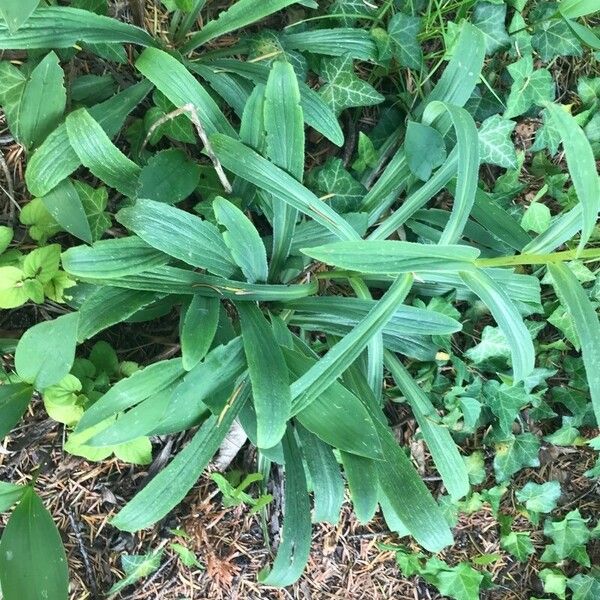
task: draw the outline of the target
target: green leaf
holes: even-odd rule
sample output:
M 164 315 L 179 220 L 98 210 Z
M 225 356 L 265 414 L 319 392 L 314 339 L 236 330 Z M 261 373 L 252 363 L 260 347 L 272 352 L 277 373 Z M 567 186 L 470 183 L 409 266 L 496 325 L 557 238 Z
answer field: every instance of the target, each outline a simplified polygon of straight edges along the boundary
M 15 352 L 15 367 L 18 374 L 23 380 L 34 385 L 35 389 L 42 390 L 58 382 L 69 373 L 74 361 L 79 313 L 75 312 L 61 316 L 53 320 L 40 323 L 28 329 L 20 339 Z
M 446 151 L 444 141 L 442 135 L 434 128 L 417 122 L 409 121 L 407 127 L 404 144 L 407 162 L 411 172 L 422 181 L 427 181 L 430 177 L 433 170 L 442 164 L 446 158 Z
M 567 18 L 574 19 L 588 15 L 592 15 L 599 10 L 597 3 L 593 0 L 561 0 L 559 6 L 559 10 L 562 15 Z
M 297 0 L 264 0 L 258 4 L 253 0 L 238 0 L 225 11 L 221 12 L 217 19 L 212 20 L 208 23 L 198 32 L 191 36 L 181 49 L 182 53 L 186 54 L 213 39 L 261 20 L 270 15 L 294 3 Z
M 527 231 L 533 231 L 540 234 L 547 230 L 551 222 L 551 216 L 550 209 L 545 205 L 539 202 L 532 202 L 527 208 L 521 220 L 521 227 Z
M 215 153 L 222 163 L 224 167 L 272 195 L 276 201 L 284 202 L 304 213 L 342 239 L 355 239 L 359 237 L 355 230 L 337 213 L 324 202 L 307 189 L 293 177 L 241 143 L 231 138 L 218 134 L 211 137 L 211 143 Z
M 309 187 L 318 191 L 320 195 L 329 197 L 328 203 L 335 210 L 340 213 L 347 213 L 358 209 L 362 200 L 367 192 L 366 188 L 354 178 L 350 172 L 345 169 L 342 159 L 336 158 L 329 158 L 324 165 L 311 170 L 309 174 L 310 181 Z M 347 218 L 347 214 L 343 215 Z
M 493 2 L 479 1 L 475 6 L 473 14 L 473 23 L 485 34 L 486 54 L 491 55 L 510 44 L 510 39 L 506 30 L 505 24 L 507 7 L 504 3 L 500 4 Z
M 561 487 L 559 481 L 549 481 L 542 484 L 537 484 L 533 482 L 529 482 L 520 490 L 516 494 L 517 499 L 524 504 L 528 511 L 539 513 L 549 513 L 557 507 L 557 502 L 561 495 Z
M 99 124 L 85 109 L 80 109 L 68 115 L 66 119 L 66 124 L 69 142 L 83 165 L 106 184 L 116 189 L 126 196 L 135 197 L 140 167 L 129 159 L 115 146 Z
M 528 532 L 519 532 L 511 531 L 506 535 L 502 535 L 500 541 L 501 547 L 515 557 L 518 561 L 523 562 L 527 561 L 530 555 L 534 554 L 535 550 L 529 534 Z
M 522 468 L 527 466 L 532 467 L 536 467 L 540 464 L 538 456 L 540 445 L 539 439 L 534 435 L 530 433 L 525 433 L 515 436 L 511 436 L 505 440 L 495 443 L 496 454 L 494 458 L 494 469 L 497 482 L 507 481 L 511 476 Z
M 563 305 L 569 313 L 573 321 L 581 345 L 583 362 L 585 367 L 593 408 L 597 423 L 600 423 L 600 324 L 598 316 L 585 291 L 569 268 L 560 263 L 547 265 L 552 278 L 556 292 Z
M 271 328 L 258 306 L 251 303 L 240 303 L 236 306 L 239 315 L 244 346 L 252 388 L 252 394 L 257 422 L 257 447 L 262 448 L 270 448 L 276 445 L 284 435 L 291 408 L 291 397 L 288 371 L 283 354 L 274 336 Z
M 123 554 L 121 557 L 121 563 L 125 576 L 111 587 L 108 591 L 108 595 L 115 595 L 125 588 L 150 575 L 156 571 L 160 566 L 162 557 L 164 550 L 160 549 L 144 555 L 137 555 Z
M 180 340 L 182 355 L 182 363 L 185 370 L 190 371 L 206 356 L 213 342 L 217 328 L 220 308 L 220 301 L 216 298 L 208 298 L 195 294 L 186 308 L 182 311 Z
M 487 306 L 508 341 L 511 351 L 514 381 L 521 381 L 530 374 L 535 365 L 535 353 L 531 336 L 524 323 L 515 304 L 502 287 L 483 271 L 474 269 L 460 272 L 460 276 L 463 281 Z
M 293 584 L 301 575 L 309 558 L 311 542 L 311 532 L 310 505 L 304 469 L 292 430 L 289 427 L 282 441 L 285 465 L 285 502 L 284 517 L 281 540 L 275 560 L 270 570 L 264 568 L 259 574 L 259 581 L 264 585 L 282 587 Z
M 344 108 L 370 106 L 383 102 L 384 97 L 369 84 L 356 76 L 351 55 L 346 54 L 338 58 L 322 59 L 321 74 L 327 83 L 320 89 L 319 93 L 324 101 L 330 106 L 335 114 L 339 114 Z
M 87 217 L 79 195 L 71 180 L 65 179 L 55 187 L 42 198 L 42 202 L 52 217 L 63 229 L 87 243 L 92 243 L 92 235 Z
M 506 103 L 506 110 L 503 118 L 512 118 L 521 115 L 534 106 L 541 106 L 554 99 L 555 87 L 551 74 L 545 69 L 534 70 L 532 57 L 528 55 L 509 65 L 507 69 L 513 80 L 510 93 Z
M 0 512 L 8 511 L 13 505 L 21 499 L 27 490 L 25 486 L 8 483 L 4 482 L 0 482 Z
M 134 205 L 121 209 L 116 216 L 118 221 L 154 248 L 195 267 L 203 268 L 222 277 L 228 277 L 234 273 L 236 266 L 220 232 L 214 225 L 178 208 L 156 201 L 139 199 Z
M 0 267 L 0 308 L 6 309 L 15 308 L 24 304 L 30 299 L 32 290 L 25 285 L 25 275 L 21 269 L 11 266 Z M 43 300 L 43 289 L 42 291 L 42 302 Z
M 597 578 L 591 575 L 579 573 L 568 580 L 567 585 L 573 592 L 573 600 L 593 600 L 600 595 L 600 580 Z
M 44 48 L 69 48 L 80 42 L 84 42 L 92 44 L 107 43 L 130 43 L 145 46 L 153 46 L 157 44 L 145 30 L 120 21 L 77 8 L 52 6 L 37 8 L 15 33 L 11 32 L 4 18 L 0 20 L 0 49 L 21 50 L 28 50 Z M 52 28 L 48 27 L 48 23 L 52 23 Z
M 578 508 L 568 513 L 562 521 L 554 521 L 547 520 L 544 525 L 544 535 L 552 539 L 553 544 L 547 546 L 541 560 L 545 562 L 552 561 L 559 561 L 564 559 L 571 558 L 576 561 L 585 566 L 590 566 L 590 562 L 585 547 L 591 536 L 591 533 L 586 524 L 587 520 L 582 518 Z
M 36 196 L 43 197 L 49 192 L 61 181 L 67 177 L 79 167 L 81 163 L 74 149 L 70 145 L 66 126 L 63 122 L 50 134 L 28 160 L 25 178 L 29 191 Z M 90 108 L 89 113 L 100 125 L 110 138 L 114 137 L 121 128 L 126 117 L 148 93 L 152 86 L 149 82 L 143 81 L 129 87 L 107 100 Z
M 104 186 L 95 189 L 83 182 L 75 181 L 74 185 L 86 215 L 91 233 L 92 241 L 96 241 L 100 239 L 112 223 L 109 213 L 106 210 L 108 202 L 108 192 Z
M 454 271 L 464 269 L 478 257 L 479 250 L 467 246 L 451 245 L 446 246 L 421 244 L 409 242 L 359 240 L 361 241 L 347 241 L 330 243 L 319 247 L 301 250 L 303 253 L 317 260 L 343 268 L 363 273 L 374 274 L 394 274 L 424 271 Z
M 565 21 L 559 18 L 555 19 L 544 19 L 535 24 L 534 30 L 531 41 L 533 47 L 538 53 L 543 61 L 547 62 L 558 56 L 574 56 L 578 57 L 582 55 L 582 48 L 578 38 Z
M 546 106 L 554 125 L 559 131 L 564 150 L 569 171 L 576 193 L 581 205 L 581 235 L 578 250 L 582 250 L 592 235 L 597 219 L 600 208 L 600 178 L 596 169 L 593 151 L 583 131 L 574 118 L 563 109 L 560 105 L 548 104 Z
M 480 588 L 484 578 L 482 574 L 467 563 L 460 563 L 456 566 L 451 568 L 441 570 L 435 577 L 437 587 L 441 594 L 448 596 L 457 600 L 478 600 L 480 597 Z
M 178 556 L 181 563 L 188 567 L 194 567 L 202 569 L 204 568 L 198 560 L 195 554 L 190 550 L 186 547 L 179 543 L 173 542 L 169 546 Z
M 268 267 L 265 247 L 256 228 L 244 213 L 232 203 L 218 195 L 213 202 L 213 208 L 217 221 L 227 229 L 222 235 L 225 243 L 229 249 L 234 260 L 241 269 L 248 282 L 253 283 L 266 281 L 268 277 Z
M 216 451 L 228 432 L 240 409 L 248 397 L 248 385 L 245 389 L 238 389 L 220 417 L 212 416 L 205 422 L 185 448 L 129 502 L 121 510 L 111 521 L 112 525 L 124 531 L 136 531 L 152 525 L 161 519 L 181 501 L 192 487 Z
M 350 27 L 348 28 L 316 29 L 299 32 L 284 33 L 280 38 L 282 45 L 287 49 L 323 55 L 338 56 L 348 53 L 355 59 L 374 62 L 377 58 L 377 51 L 376 46 L 368 31 Z
M 46 284 L 55 277 L 59 269 L 60 251 L 60 247 L 57 243 L 42 247 L 37 248 L 27 255 L 23 263 L 23 272 L 26 278 L 36 279 L 42 283 Z
M 511 139 L 511 135 L 515 127 L 516 123 L 504 118 L 499 115 L 494 115 L 484 120 L 480 127 L 478 135 L 479 139 L 480 158 L 482 163 L 497 165 L 509 169 L 517 169 L 517 158 L 515 148 Z
M 170 204 L 176 204 L 187 198 L 196 188 L 200 180 L 200 172 L 196 163 L 189 159 L 183 151 L 173 148 L 159 152 L 151 157 L 147 164 L 141 169 L 137 193 L 138 198 L 153 200 Z
M 264 114 L 264 123 L 266 134 L 266 155 L 276 165 L 291 175 L 299 181 L 303 180 L 305 142 L 303 112 L 300 103 L 300 93 L 297 79 L 292 66 L 288 62 L 274 61 L 265 89 Z M 273 250 L 271 260 L 271 267 L 273 276 L 278 273 L 289 253 L 297 217 L 297 209 L 287 203 L 277 201 L 273 203 Z
M 377 474 L 373 460 L 354 454 L 340 452 L 340 456 L 344 467 L 344 472 L 353 506 L 354 514 L 360 523 L 365 524 L 372 520 L 378 506 L 378 495 L 379 491 L 378 487 Z
M 0 544 L 0 581 L 4 598 L 8 600 L 43 598 L 55 600 L 67 600 L 68 596 L 69 580 L 67 568 L 67 561 L 60 535 L 50 515 L 32 488 L 27 488 L 21 500 L 11 516 L 4 530 Z
M 18 423 L 28 406 L 32 396 L 33 390 L 32 386 L 25 383 L 3 383 L 0 387 L 0 440 L 10 433 L 13 427 Z
M 16 136 L 27 149 L 39 145 L 58 124 L 63 114 L 66 103 L 66 92 L 64 86 L 64 74 L 59 64 L 58 58 L 54 52 L 50 52 L 33 70 L 26 83 L 22 97 Z
M 497 424 L 499 429 L 502 434 L 509 435 L 512 431 L 512 426 L 521 409 L 532 400 L 522 385 L 510 386 L 506 384 L 500 384 L 496 381 L 489 381 L 484 388 L 484 396 L 486 404 L 497 418 Z
M 414 69 L 420 69 L 423 62 L 423 55 L 421 47 L 417 37 L 421 29 L 421 18 L 405 14 L 401 12 L 397 12 L 389 21 L 387 31 L 393 43 L 394 54 L 401 66 Z
M 232 136 L 236 135 L 234 130 L 210 95 L 185 67 L 175 58 L 164 51 L 153 48 L 148 48 L 141 53 L 134 66 L 148 79 L 178 108 L 191 103 L 197 112 L 202 126 L 208 135 L 219 132 Z
M 14 34 L 19 28 L 29 17 L 39 4 L 39 0 L 7 0 L 0 8 L 0 12 L 6 23 L 11 34 Z

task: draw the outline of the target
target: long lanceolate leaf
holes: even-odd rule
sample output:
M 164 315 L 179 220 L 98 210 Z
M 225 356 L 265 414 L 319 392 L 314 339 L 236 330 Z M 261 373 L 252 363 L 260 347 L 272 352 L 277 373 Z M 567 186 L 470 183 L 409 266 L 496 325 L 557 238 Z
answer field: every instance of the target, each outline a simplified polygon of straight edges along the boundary
M 291 387 L 292 395 L 292 414 L 297 413 L 314 401 L 316 397 L 330 386 L 358 357 L 366 347 L 373 336 L 380 333 L 386 323 L 392 316 L 398 304 L 402 302 L 410 290 L 413 279 L 411 275 L 405 274 L 396 279 L 382 298 L 377 304 L 357 326 L 334 346 L 307 372 L 293 383 Z
M 293 177 L 240 142 L 220 134 L 211 136 L 211 143 L 215 153 L 225 168 L 267 192 L 271 194 L 276 201 L 284 202 L 297 209 L 325 227 L 341 239 L 359 239 L 358 234 L 341 216 Z
M 408 400 L 436 466 L 450 495 L 456 500 L 466 495 L 469 490 L 469 481 L 466 466 L 447 427 L 436 422 L 439 418 L 433 404 L 412 378 L 409 373 L 392 352 L 385 351 L 385 363 L 396 383 Z
M 282 536 L 276 558 L 270 571 L 259 574 L 259 579 L 263 584 L 281 587 L 293 584 L 301 575 L 309 557 L 311 541 L 311 530 L 310 503 L 304 469 L 292 429 L 289 426 L 282 443 L 284 456 L 286 477 L 285 486 L 285 504 Z
M 288 62 L 276 61 L 273 65 L 265 90 L 264 120 L 266 135 L 266 152 L 268 157 L 274 164 L 283 169 L 298 180 L 302 182 L 304 166 L 304 124 L 297 79 L 292 66 Z M 272 277 L 277 275 L 289 253 L 297 217 L 297 209 L 275 198 L 273 205 L 273 250 L 271 260 Z
M 85 109 L 80 109 L 67 116 L 66 125 L 70 144 L 81 161 L 91 172 L 108 185 L 116 189 L 126 196 L 135 197 L 138 177 L 141 170 L 139 166 L 132 161 L 113 145 L 109 138 L 101 127 Z
M 590 238 L 596 225 L 600 204 L 600 178 L 596 169 L 596 164 L 593 152 L 589 142 L 584 132 L 573 117 L 566 112 L 562 107 L 554 104 L 547 104 L 546 108 L 550 115 L 553 123 L 559 133 L 564 150 L 569 171 L 573 184 L 581 205 L 581 234 L 578 249 L 582 250 Z
M 249 395 L 249 385 L 243 383 L 235 390 L 220 416 L 210 416 L 189 443 L 173 460 L 168 466 L 164 469 L 121 510 L 112 521 L 113 526 L 125 531 L 136 531 L 152 525 L 158 521 L 183 500 L 219 447 Z
M 155 46 L 156 42 L 147 32 L 138 27 L 82 9 L 67 7 L 39 7 L 15 33 L 11 33 L 5 20 L 0 17 L 0 49 L 20 49 L 27 50 L 45 48 L 70 48 L 80 41 L 92 44 L 99 43 L 130 43 L 145 46 Z
M 234 130 L 210 95 L 186 68 L 177 59 L 163 51 L 153 48 L 147 48 L 139 57 L 135 64 L 136 68 L 148 79 L 177 107 L 181 107 L 187 104 L 192 104 L 197 112 L 202 125 L 208 135 L 219 132 L 232 136 L 236 135 Z
M 597 423 L 600 424 L 600 325 L 597 314 L 586 293 L 571 270 L 565 264 L 549 264 L 548 268 L 553 280 L 553 284 L 558 297 L 570 315 L 578 335 L 585 369 L 589 386 L 592 404 Z
M 187 53 L 215 38 L 240 28 L 245 27 L 266 17 L 296 2 L 298 0 L 262 0 L 258 2 L 255 0 L 239 0 L 227 10 L 221 13 L 217 19 L 212 20 L 203 27 L 202 30 L 193 35 L 182 48 L 183 53 Z
M 241 328 L 250 379 L 252 383 L 252 394 L 257 421 L 257 447 L 262 448 L 270 448 L 276 445 L 284 435 L 291 408 L 291 400 L 288 369 L 282 352 L 265 317 L 256 304 L 250 303 L 240 303 L 237 308 L 240 319 Z
M 464 282 L 487 306 L 507 339 L 511 350 L 514 381 L 520 381 L 527 377 L 534 368 L 535 358 L 535 353 L 531 336 L 524 323 L 514 303 L 502 287 L 495 282 L 490 276 L 480 270 L 474 269 L 460 272 L 460 277 Z
M 451 215 L 439 241 L 440 244 L 452 244 L 459 240 L 473 206 L 477 189 L 479 170 L 479 148 L 477 128 L 473 119 L 465 109 L 442 102 L 435 101 L 429 103 L 426 108 L 423 117 L 424 122 L 428 124 L 444 113 L 449 115 L 455 131 L 457 142 L 457 179 L 454 204 Z

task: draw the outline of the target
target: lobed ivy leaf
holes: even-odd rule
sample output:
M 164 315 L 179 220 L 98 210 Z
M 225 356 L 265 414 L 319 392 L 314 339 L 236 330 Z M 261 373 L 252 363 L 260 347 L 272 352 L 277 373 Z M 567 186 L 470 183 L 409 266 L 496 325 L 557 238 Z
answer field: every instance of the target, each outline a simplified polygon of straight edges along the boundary
M 483 163 L 494 164 L 509 169 L 516 169 L 518 164 L 514 144 L 511 139 L 511 135 L 516 125 L 515 122 L 504 118 L 499 115 L 493 115 L 485 120 L 481 125 L 478 132 L 480 153 L 480 161 Z

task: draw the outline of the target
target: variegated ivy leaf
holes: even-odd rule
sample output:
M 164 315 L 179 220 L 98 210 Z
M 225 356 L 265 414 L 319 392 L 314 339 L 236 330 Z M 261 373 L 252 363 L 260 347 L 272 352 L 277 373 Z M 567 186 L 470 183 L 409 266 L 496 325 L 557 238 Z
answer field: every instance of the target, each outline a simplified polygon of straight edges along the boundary
M 335 0 L 328 9 L 329 14 L 337 16 L 342 24 L 346 26 L 352 26 L 359 17 L 368 16 L 373 12 L 374 7 L 363 0 Z
M 561 141 L 560 133 L 556 127 L 554 120 L 549 117 L 548 111 L 545 108 L 542 112 L 543 120 L 543 125 L 537 131 L 535 135 L 535 140 L 530 149 L 531 151 L 536 152 L 546 149 L 552 157 L 558 152 L 558 147 Z
M 510 39 L 506 30 L 505 23 L 507 7 L 503 4 L 496 4 L 489 2 L 478 2 L 474 9 L 473 18 L 473 23 L 484 33 L 486 46 L 486 53 L 490 55 L 510 44 Z
M 567 24 L 563 19 L 551 19 L 549 20 L 543 20 L 536 25 L 534 31 L 532 38 L 532 46 L 538 53 L 543 61 L 547 62 L 558 56 L 582 56 L 582 47 L 578 39 Z
M 502 118 L 500 115 L 494 115 L 484 121 L 481 125 L 479 132 L 480 159 L 482 163 L 492 164 L 507 168 L 513 169 L 517 167 L 517 160 L 515 148 L 511 139 L 511 135 L 515 127 L 516 123 L 510 120 Z
M 354 71 L 353 61 L 350 55 L 346 54 L 340 57 L 322 60 L 321 75 L 327 82 L 319 92 L 325 102 L 338 114 L 345 108 L 376 105 L 384 101 L 384 97 L 368 83 L 357 77 Z
M 534 70 L 532 56 L 526 56 L 507 67 L 513 81 L 506 104 L 505 118 L 511 118 L 523 114 L 535 105 L 541 105 L 545 102 L 553 102 L 555 91 L 554 83 L 551 74 L 545 69 Z
M 396 13 L 389 22 L 388 27 L 388 33 L 393 43 L 394 54 L 401 65 L 409 68 L 418 69 L 421 67 L 423 58 L 422 49 L 417 39 L 417 35 L 421 28 L 421 19 L 413 16 L 402 13 Z
M 357 209 L 367 192 L 364 186 L 355 179 L 349 171 L 345 169 L 342 160 L 338 158 L 330 158 L 323 166 L 316 169 L 311 172 L 309 178 L 309 183 L 317 192 L 320 196 L 330 196 L 327 202 L 332 208 L 341 213 L 351 212 Z
M 521 226 L 527 231 L 532 231 L 539 234 L 543 233 L 549 226 L 551 221 L 551 214 L 549 209 L 546 205 L 539 202 L 532 202 L 525 212 L 521 220 Z

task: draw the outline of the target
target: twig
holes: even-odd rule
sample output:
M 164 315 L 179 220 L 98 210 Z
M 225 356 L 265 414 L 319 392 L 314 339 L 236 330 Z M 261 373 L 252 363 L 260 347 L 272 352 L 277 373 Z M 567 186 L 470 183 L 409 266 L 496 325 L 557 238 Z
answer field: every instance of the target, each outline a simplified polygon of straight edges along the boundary
M 81 533 L 79 525 L 76 521 L 72 511 L 69 510 L 67 514 L 78 543 L 79 550 L 84 562 L 85 570 L 89 585 L 91 589 L 93 598 L 98 598 L 98 590 L 89 558 Z
M 5 160 L 2 152 L 0 150 L 0 167 L 4 174 L 7 184 L 7 190 L 3 189 L 4 193 L 8 196 L 10 208 L 9 209 L 9 220 L 11 225 L 15 222 L 15 207 L 19 208 L 18 205 L 14 198 L 14 187 L 12 178 L 7 164 Z
M 199 116 L 195 107 L 191 102 L 183 106 L 168 113 L 157 120 L 150 128 L 142 145 L 141 150 L 145 148 L 150 138 L 156 129 L 166 122 L 175 118 L 183 114 L 187 114 L 195 127 L 199 137 L 203 144 L 207 154 L 213 164 L 215 170 L 224 189 L 228 194 L 232 193 L 232 187 L 227 177 L 219 160 L 215 154 L 210 143 L 207 135 L 201 123 Z

